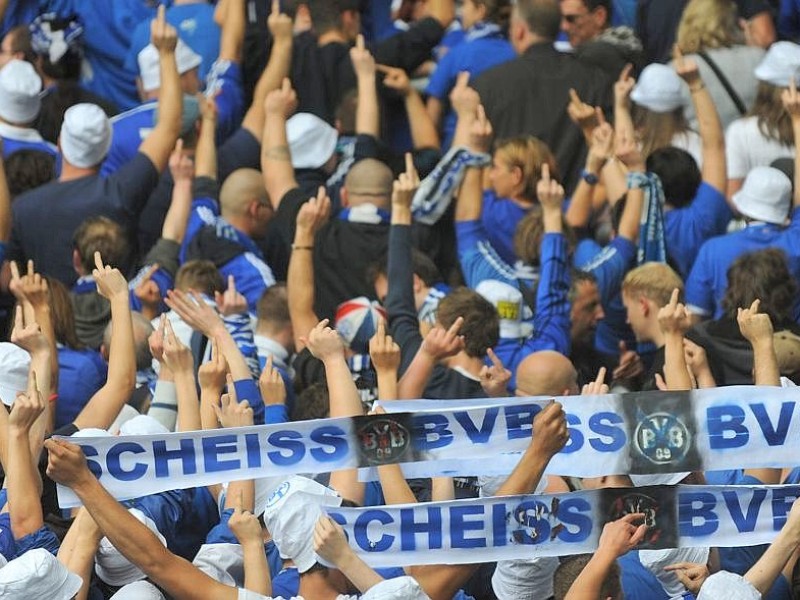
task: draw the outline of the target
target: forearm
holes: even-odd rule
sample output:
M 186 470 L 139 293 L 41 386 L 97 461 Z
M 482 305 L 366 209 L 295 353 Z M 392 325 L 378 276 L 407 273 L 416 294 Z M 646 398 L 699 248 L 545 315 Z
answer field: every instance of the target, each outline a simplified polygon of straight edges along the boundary
M 217 166 L 217 152 L 215 136 L 216 132 L 216 123 L 214 119 L 208 118 L 204 118 L 201 122 L 201 126 L 195 153 L 195 178 L 206 177 L 216 180 L 218 175 Z M 191 197 L 191 186 L 190 188 L 190 199 Z
M 563 217 L 560 208 L 543 208 L 543 213 L 542 211 L 544 232 L 547 233 L 563 233 Z
M 28 434 L 31 456 L 37 458 L 41 450 L 45 434 L 53 431 L 55 420 L 55 408 L 50 401 L 52 390 L 50 385 L 51 354 L 48 350 L 34 353 L 31 358 L 31 369 L 36 375 L 37 386 L 45 404 L 45 409 L 32 426 Z
M 286 129 L 286 118 L 281 114 L 271 113 L 266 116 L 264 130 L 261 158 L 262 171 L 264 175 L 265 186 L 273 204 L 273 208 L 277 210 L 282 197 L 285 192 L 297 186 L 291 159 L 291 154 L 288 143 Z
M 755 385 L 774 386 L 780 386 L 780 373 L 772 338 L 768 338 L 753 343 L 754 381 Z
M 171 202 L 162 227 L 162 238 L 174 241 L 180 244 L 183 240 L 186 230 L 192 202 L 192 183 L 191 179 L 181 179 L 174 183 Z
M 686 365 L 683 344 L 683 335 L 679 332 L 671 332 L 665 334 L 666 343 L 665 346 L 665 356 L 664 373 L 666 385 L 669 390 L 692 390 L 692 382 Z
M 791 522 L 787 523 L 754 566 L 745 574 L 745 578 L 763 595 L 767 594 L 772 587 L 776 579 L 783 569 L 787 561 L 800 543 L 800 532 L 796 531 Z
M 216 429 L 219 425 L 216 413 L 214 406 L 218 404 L 222 393 L 222 389 L 205 386 L 201 386 L 200 399 L 200 413 L 201 427 L 203 430 Z
M 170 147 L 180 133 L 182 113 L 182 89 L 174 51 L 163 51 L 159 53 L 160 76 L 160 89 L 158 101 L 159 116 L 155 129 L 166 133 L 171 140 Z
M 11 200 L 3 161 L 0 159 L 0 241 L 8 241 L 10 237 L 12 220 L 11 205 Z
M 625 204 L 618 227 L 618 235 L 623 238 L 630 240 L 634 244 L 638 242 L 642 208 L 644 200 L 644 191 L 640 188 L 628 189 Z
M 340 356 L 330 357 L 323 360 L 329 392 L 330 418 L 360 416 L 364 414 L 362 403 L 348 366 L 343 354 Z
M 357 81 L 358 99 L 356 114 L 356 134 L 362 134 L 371 135 L 377 138 L 380 136 L 380 121 L 375 73 L 365 76 L 359 76 Z
M 398 399 L 398 387 L 397 372 L 394 370 L 376 369 L 377 373 L 378 395 L 378 399 L 382 401 Z
M 614 102 L 614 132 L 617 139 L 624 137 L 632 140 L 636 140 L 635 130 L 629 106 L 627 101 L 621 103 L 619 102 Z
M 292 39 L 289 35 L 288 39 L 274 39 L 271 52 L 267 66 L 258 81 L 254 90 L 252 103 L 244 117 L 242 124 L 257 140 L 261 141 L 263 136 L 265 116 L 263 107 L 265 98 L 270 91 L 279 88 L 284 78 L 288 76 L 292 57 Z
M 314 296 L 315 292 L 314 277 L 313 255 L 314 235 L 299 227 L 296 231 L 287 274 L 287 298 L 295 342 L 296 350 L 300 352 L 305 345 L 300 338 L 306 337 L 318 322 L 317 316 L 314 311 Z
M 6 474 L 7 497 L 10 515 L 12 533 L 16 540 L 35 532 L 43 525 L 43 517 L 41 505 L 38 499 L 41 493 L 38 481 L 39 477 L 30 454 L 28 431 L 11 426 L 9 430 L 8 451 L 8 462 Z
M 419 94 L 416 90 L 411 89 L 405 97 L 405 104 L 411 131 L 412 145 L 414 149 L 429 148 L 440 148 L 440 142 L 435 121 L 432 119 Z
M 181 369 L 174 372 L 176 392 L 178 404 L 177 421 L 176 431 L 195 431 L 201 429 L 201 425 L 200 410 L 194 373 L 192 369 Z
M 608 160 L 601 171 L 601 181 L 605 188 L 609 203 L 613 206 L 627 193 L 627 182 L 626 175 L 621 164 L 617 159 Z
M 398 398 L 403 399 L 416 399 L 421 398 L 436 365 L 435 359 L 429 355 L 423 348 L 420 348 L 398 383 Z
M 262 540 L 247 540 L 242 545 L 244 564 L 244 587 L 250 591 L 265 596 L 269 596 L 272 591 L 271 578 Z
M 223 325 L 215 333 L 220 350 L 227 362 L 229 371 L 234 381 L 251 379 L 253 376 L 245 358 L 230 332 Z
M 496 492 L 495 496 L 504 496 L 526 494 L 532 493 L 536 488 L 544 472 L 549 461 L 548 458 L 536 450 L 533 446 L 528 446 L 520 461 L 506 480 Z
M 225 17 L 220 36 L 220 47 L 219 60 L 226 60 L 237 63 L 241 61 L 242 46 L 244 41 L 245 27 L 245 4 L 244 0 L 226 0 L 227 3 Z
M 173 378 L 171 372 L 162 363 L 162 368 L 155 386 L 154 394 L 147 415 L 155 419 L 170 431 L 175 431 L 177 419 L 177 396 Z M 169 375 L 168 380 L 164 375 Z
M 473 221 L 481 219 L 482 207 L 482 182 L 483 168 L 468 167 L 465 174 L 464 179 L 458 193 L 457 202 L 455 210 L 455 222 L 469 221 Z
M 434 502 L 450 501 L 455 499 L 455 493 L 453 479 L 452 477 L 434 477 L 431 481 L 432 488 L 431 493 L 431 500 Z
M 595 186 L 589 184 L 582 178 L 578 184 L 571 198 L 569 206 L 565 214 L 565 220 L 572 228 L 583 228 L 587 227 L 592 213 L 592 202 Z
M 793 202 L 794 207 L 800 207 L 800 152 L 795 152 L 794 165 L 794 176 L 793 181 L 794 185 Z M 796 117 L 792 116 L 792 126 L 795 140 L 800 140 L 800 115 Z
M 441 122 L 443 111 L 443 104 L 441 100 L 433 96 L 429 96 L 425 105 L 426 112 L 433 125 L 438 128 Z M 409 120 L 410 118 L 410 112 L 409 114 Z
M 338 558 L 336 566 L 355 587 L 364 594 L 371 588 L 381 582 L 383 578 L 371 568 L 350 549 L 348 548 L 342 557 Z
M 599 598 L 599 594 L 606 576 L 616 560 L 613 557 L 599 551 L 593 555 L 591 559 L 577 577 L 565 597 L 565 600 L 586 600 Z
M 49 364 L 45 378 L 45 371 L 37 372 L 37 381 L 43 394 L 44 390 L 42 386 L 47 385 L 50 393 L 58 389 L 58 356 L 56 340 L 52 317 L 49 305 L 43 305 L 34 307 L 36 321 L 47 340 L 50 348 L 50 352 L 48 356 Z M 48 399 L 49 395 L 44 398 Z
M 74 598 L 78 600 L 85 600 L 88 596 L 94 568 L 94 560 L 101 539 L 101 535 L 91 517 L 85 509 L 81 509 L 69 529 L 58 551 L 57 558 L 67 569 L 81 578 L 83 583 L 79 591 Z M 91 522 L 91 526 L 87 526 L 87 522 Z
M 703 162 L 702 167 L 702 176 L 704 181 L 715 188 L 721 191 L 725 190 L 727 179 L 724 132 L 713 100 L 706 86 L 700 81 L 689 88 L 697 117 L 699 133 L 702 141 Z
M 413 504 L 418 502 L 406 480 L 399 464 L 382 465 L 377 468 L 385 503 L 386 505 Z

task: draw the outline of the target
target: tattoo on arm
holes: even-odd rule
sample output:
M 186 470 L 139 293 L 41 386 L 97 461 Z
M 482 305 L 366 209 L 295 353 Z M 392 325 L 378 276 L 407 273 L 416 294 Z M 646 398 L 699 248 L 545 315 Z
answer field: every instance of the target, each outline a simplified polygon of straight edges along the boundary
M 271 160 L 286 161 L 291 161 L 291 154 L 288 145 L 281 145 L 279 146 L 275 146 L 265 149 L 263 154 L 264 158 Z

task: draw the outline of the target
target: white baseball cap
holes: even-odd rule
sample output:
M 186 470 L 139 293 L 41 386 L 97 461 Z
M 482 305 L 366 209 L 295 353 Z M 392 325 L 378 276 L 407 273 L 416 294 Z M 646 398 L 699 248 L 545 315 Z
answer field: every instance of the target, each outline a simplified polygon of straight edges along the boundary
M 109 600 L 164 600 L 165 597 L 158 588 L 148 581 L 141 580 L 121 587 Z
M 60 134 L 59 142 L 64 158 L 73 165 L 80 168 L 91 168 L 102 162 L 110 149 L 112 138 L 112 129 L 109 119 L 103 110 L 98 105 L 87 103 L 80 103 L 71 107 L 65 112 Z
M 498 313 L 499 319 L 499 332 L 501 338 L 512 339 L 527 338 L 532 332 L 532 328 L 529 323 L 523 322 L 523 317 L 527 316 L 527 306 L 524 301 L 522 294 L 519 288 L 498 280 L 488 279 L 480 282 L 474 290 L 494 306 Z
M 792 183 L 786 174 L 779 170 L 772 167 L 759 166 L 749 170 L 741 189 L 732 195 L 732 201 L 738 212 L 747 217 L 760 221 L 776 224 L 783 224 L 786 220 L 790 209 L 792 194 Z
M 705 580 L 697 596 L 697 600 L 718 600 L 723 597 L 726 600 L 759 600 L 763 597 L 754 586 L 740 575 L 726 571 L 720 571 L 713 574 Z
M 395 578 L 386 579 L 373 586 L 366 592 L 360 596 L 361 600 L 430 600 L 429 596 L 423 591 L 417 580 L 410 576 L 403 576 Z
M 0 117 L 8 122 L 18 124 L 25 124 L 33 122 L 40 111 L 41 103 L 39 95 L 42 89 L 42 81 L 32 65 L 27 61 L 12 59 L 0 71 Z
M 655 112 L 670 112 L 683 106 L 685 101 L 682 92 L 682 81 L 672 68 L 662 64 L 654 63 L 645 67 L 631 93 L 631 99 L 637 104 Z
M 313 169 L 322 167 L 334 153 L 338 138 L 338 133 L 332 126 L 317 116 L 310 113 L 297 113 L 287 120 L 286 125 L 287 139 L 290 149 L 294 169 Z
M 758 80 L 780 87 L 788 87 L 793 77 L 800 86 L 800 45 L 787 41 L 778 41 L 771 46 L 753 73 Z
M 42 548 L 29 551 L 11 561 L 0 569 L 0 598 L 7 600 L 27 600 L 42 598 L 50 600 L 69 600 L 78 592 L 82 585 L 82 578 L 71 572 L 48 551 Z
M 147 576 L 140 568 L 129 561 L 106 537 L 102 537 L 95 558 L 95 569 L 98 577 L 108 584 L 114 586 L 123 586 L 143 579 Z M 130 508 L 127 510 L 156 535 L 161 543 L 166 547 L 166 540 L 152 520 L 139 510 L 134 508 Z
M 0 342 L 0 398 L 5 405 L 12 406 L 17 394 L 26 391 L 31 358 L 29 353 L 15 344 L 8 342 Z
M 140 51 L 137 57 L 137 61 L 143 89 L 148 92 L 160 88 L 160 69 L 159 54 L 157 48 L 152 44 L 148 44 L 144 49 Z M 179 38 L 175 50 L 175 57 L 178 73 L 181 75 L 200 65 L 202 61 L 202 57 L 194 51 Z
M 300 573 L 304 573 L 319 561 L 313 546 L 314 530 L 318 520 L 323 514 L 322 508 L 326 506 L 341 506 L 342 498 L 325 486 L 305 477 L 294 476 L 279 485 L 270 497 L 264 510 L 264 520 L 282 557 L 291 559 Z

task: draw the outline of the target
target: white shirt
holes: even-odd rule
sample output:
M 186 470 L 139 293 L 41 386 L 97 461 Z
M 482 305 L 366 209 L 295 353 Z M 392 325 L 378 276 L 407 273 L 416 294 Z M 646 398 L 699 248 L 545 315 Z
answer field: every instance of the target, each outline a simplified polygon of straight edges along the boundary
M 726 155 L 728 174 L 728 179 L 744 179 L 749 171 L 757 166 L 768 166 L 775 160 L 781 158 L 792 158 L 794 154 L 794 147 L 784 145 L 774 139 L 766 138 L 758 128 L 758 119 L 755 115 L 738 119 L 729 126 L 726 132 Z

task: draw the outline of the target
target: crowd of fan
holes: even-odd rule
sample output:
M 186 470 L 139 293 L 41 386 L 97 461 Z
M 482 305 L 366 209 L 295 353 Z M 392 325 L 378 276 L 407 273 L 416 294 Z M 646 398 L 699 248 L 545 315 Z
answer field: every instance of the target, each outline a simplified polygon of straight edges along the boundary
M 771 546 L 637 550 L 647 528 L 638 513 L 607 523 L 594 555 L 484 562 L 479 549 L 471 565 L 431 565 L 373 570 L 355 554 L 325 506 L 369 506 L 635 485 L 626 474 L 584 479 L 542 475 L 550 459 L 568 443 L 566 416 L 556 401 L 535 416 L 530 446 L 509 477 L 405 479 L 398 465 L 379 467 L 380 484 L 360 484 L 354 469 L 312 478 L 247 480 L 149 495 L 119 503 L 96 481 L 80 448 L 64 437 L 154 434 L 363 415 L 379 400 L 585 395 L 739 385 L 792 386 L 800 375 L 800 170 L 795 145 L 800 119 L 800 3 L 795 0 L 273 0 L 172 0 L 10 0 L 0 3 L 3 37 L 0 46 L 0 285 L 9 341 L 0 343 L 0 443 L 0 598 L 209 598 L 551 599 L 790 598 L 799 591 L 800 503 Z M 636 478 L 636 484 L 778 484 L 800 482 L 799 465 Z M 72 489 L 84 506 L 71 512 L 58 508 L 56 482 Z

